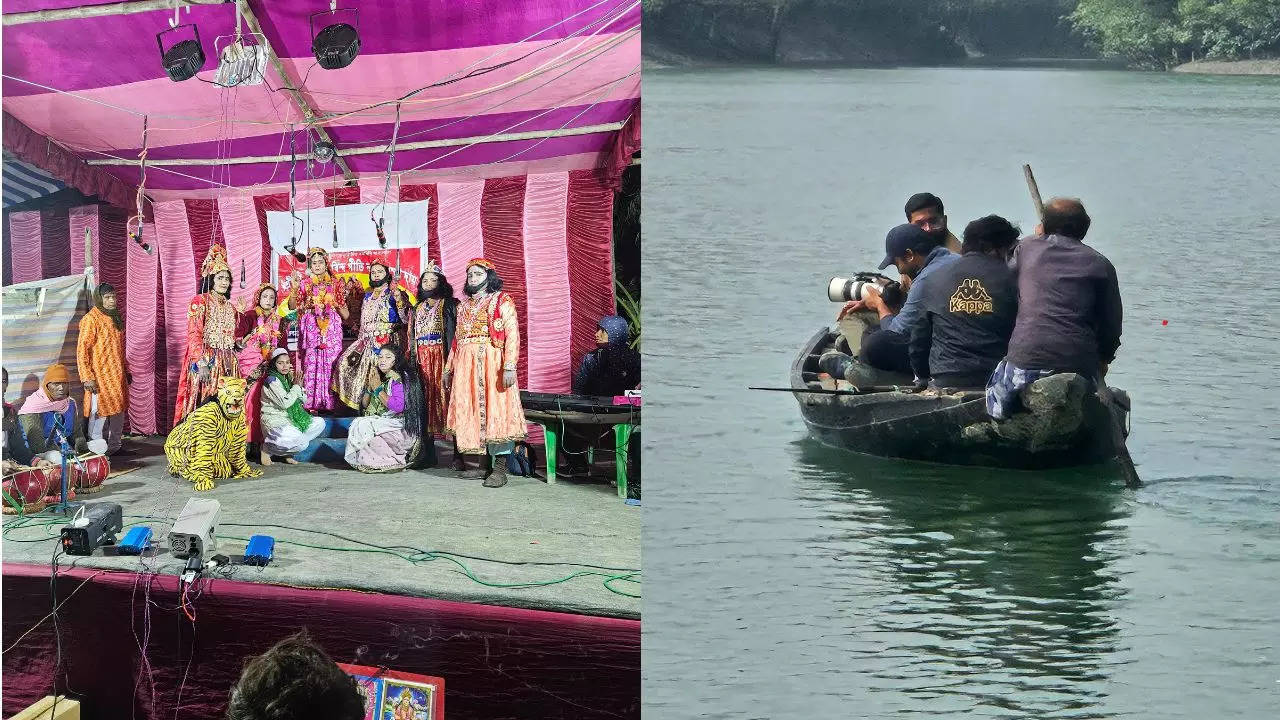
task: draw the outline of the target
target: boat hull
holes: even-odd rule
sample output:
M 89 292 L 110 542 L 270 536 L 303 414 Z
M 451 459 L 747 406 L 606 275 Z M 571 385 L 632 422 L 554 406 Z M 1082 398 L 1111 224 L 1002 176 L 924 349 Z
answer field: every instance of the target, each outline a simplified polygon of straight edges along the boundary
M 803 418 L 812 436 L 825 445 L 874 456 L 957 465 L 1023 469 L 1059 468 L 1099 464 L 1115 458 L 1116 452 L 1110 429 L 1113 413 L 1091 392 L 1084 392 L 1082 380 L 1071 386 L 1072 378 L 1065 377 L 1057 383 L 1069 389 L 1062 410 L 1038 417 L 1026 412 L 1020 420 L 997 424 L 987 416 L 984 399 L 978 395 L 926 397 L 906 392 L 888 392 L 859 395 L 840 395 L 794 392 Z M 835 333 L 824 329 L 811 338 L 792 366 L 791 388 L 798 391 L 822 388 L 817 372 L 817 358 L 835 342 Z

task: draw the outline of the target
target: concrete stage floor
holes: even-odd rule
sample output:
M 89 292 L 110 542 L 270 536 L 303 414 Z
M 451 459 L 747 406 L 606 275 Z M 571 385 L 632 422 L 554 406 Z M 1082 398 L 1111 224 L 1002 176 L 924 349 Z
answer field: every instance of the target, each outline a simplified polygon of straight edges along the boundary
M 276 537 L 275 560 L 266 568 L 234 566 L 213 571 L 215 577 L 305 587 L 344 588 L 474 603 L 634 619 L 640 617 L 640 600 L 610 591 L 603 583 L 611 576 L 627 575 L 640 568 L 640 507 L 625 505 L 601 472 L 589 482 L 560 478 L 554 486 L 541 479 L 511 477 L 506 487 L 491 490 L 442 468 L 371 476 L 340 466 L 272 464 L 261 478 L 223 481 L 211 492 L 195 494 L 189 482 L 167 475 L 161 438 L 128 438 L 125 455 L 112 457 L 112 471 L 136 467 L 132 472 L 108 479 L 102 492 L 77 497 L 76 501 L 120 503 L 127 532 L 131 522 L 151 526 L 162 548 L 156 559 L 160 572 L 177 575 L 186 563 L 167 554 L 167 535 L 172 522 L 190 497 L 211 497 L 221 502 L 217 552 L 238 560 L 250 534 Z M 60 525 L 10 527 L 17 517 L 7 515 L 3 561 L 49 565 Z M 294 543 L 340 548 L 363 548 L 357 542 L 273 525 L 330 532 L 383 547 L 402 546 L 405 556 L 424 551 L 451 553 L 481 581 L 501 585 L 548 583 L 578 573 L 594 573 L 543 586 L 489 587 L 468 577 L 461 566 L 444 557 L 415 562 L 383 552 L 353 552 L 299 546 Z M 62 565 L 129 570 L 140 568 L 138 557 L 105 555 L 99 550 L 92 557 L 61 557 Z M 638 572 L 633 581 L 615 580 L 609 584 L 619 592 L 641 595 Z

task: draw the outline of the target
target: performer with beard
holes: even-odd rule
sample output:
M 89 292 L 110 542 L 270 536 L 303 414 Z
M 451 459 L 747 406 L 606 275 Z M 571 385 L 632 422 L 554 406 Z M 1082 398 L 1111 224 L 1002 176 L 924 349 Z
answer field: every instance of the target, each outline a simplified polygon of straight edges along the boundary
M 412 307 L 406 293 L 396 285 L 389 266 L 379 260 L 370 265 L 370 289 L 365 293 L 362 305 L 358 338 L 343 354 L 336 368 L 337 374 L 334 380 L 335 390 L 343 403 L 354 409 L 360 409 L 363 395 L 374 367 L 377 354 L 382 347 L 393 343 L 404 347 L 403 337 Z
M 519 358 L 520 338 L 515 304 L 510 295 L 501 292 L 502 282 L 493 263 L 481 257 L 468 262 L 465 298 L 459 305 L 456 332 L 445 368 L 445 384 L 452 389 L 445 428 L 455 439 L 461 455 L 482 455 L 479 468 L 463 473 L 464 478 L 485 477 L 484 487 L 501 487 L 507 483 L 505 457 L 512 451 L 514 442 L 526 438 L 526 423 L 517 386 L 517 362 Z M 486 475 L 484 461 L 485 455 L 492 463 L 492 470 Z
M 342 349 L 342 319 L 349 317 L 346 301 L 346 290 L 344 284 L 332 274 L 327 253 L 319 247 L 308 250 L 307 273 L 294 273 L 288 298 L 289 306 L 297 312 L 299 325 L 298 356 L 304 374 L 305 408 L 312 412 L 332 410 L 337 406 L 331 388 L 334 365 Z
M 105 442 L 108 454 L 116 452 L 121 446 L 127 400 L 126 385 L 132 381 L 125 359 L 124 346 L 124 322 L 118 308 L 118 301 L 114 287 L 106 283 L 101 283 L 94 295 L 94 307 L 80 320 L 77 347 L 77 369 L 85 390 L 84 413 L 88 420 L 87 433 L 89 440 L 100 440 Z
M 219 380 L 223 377 L 240 377 L 236 331 L 239 313 L 231 301 L 232 276 L 224 247 L 215 244 L 210 249 L 201 267 L 202 282 L 199 294 L 191 301 L 188 314 L 187 343 L 184 354 L 174 417 L 175 426 L 202 402 L 216 394 Z
M 448 403 L 443 381 L 444 369 L 455 334 L 458 302 L 441 268 L 429 259 L 418 281 L 418 303 L 413 312 L 412 335 L 417 362 L 422 378 L 422 384 L 427 404 L 427 434 L 433 437 L 444 433 Z M 454 465 L 457 470 L 461 460 L 455 443 L 454 452 Z

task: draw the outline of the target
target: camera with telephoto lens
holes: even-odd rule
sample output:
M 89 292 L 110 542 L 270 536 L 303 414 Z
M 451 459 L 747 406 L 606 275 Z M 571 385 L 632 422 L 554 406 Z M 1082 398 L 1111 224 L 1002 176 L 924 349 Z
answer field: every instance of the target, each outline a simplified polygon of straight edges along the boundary
M 860 272 L 850 278 L 842 277 L 833 277 L 829 282 L 827 292 L 830 301 L 840 303 L 866 299 L 868 296 L 867 289 L 877 290 L 888 307 L 900 307 L 905 298 L 905 294 L 900 283 L 881 274 L 872 272 Z

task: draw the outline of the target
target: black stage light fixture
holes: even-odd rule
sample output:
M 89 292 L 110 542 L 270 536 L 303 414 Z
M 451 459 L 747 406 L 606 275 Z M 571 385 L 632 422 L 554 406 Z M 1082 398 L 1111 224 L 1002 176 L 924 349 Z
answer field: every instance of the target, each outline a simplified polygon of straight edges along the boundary
M 319 65 L 326 70 L 340 69 L 350 65 L 360 52 L 361 43 L 358 28 L 346 22 L 336 22 L 325 27 L 317 34 L 314 29 L 314 20 L 317 15 L 331 15 L 340 12 L 333 1 L 330 11 L 315 12 L 309 19 L 309 25 L 313 38 L 312 51 Z M 340 11 L 355 13 L 355 22 L 358 27 L 359 21 L 358 9 L 344 9 Z
M 176 82 L 184 81 L 193 77 L 203 68 L 206 58 L 201 46 L 198 29 L 194 24 L 185 24 L 176 26 L 157 34 L 156 38 L 161 55 L 164 68 L 172 80 Z M 178 30 L 184 27 L 191 27 L 195 39 L 188 39 L 180 41 L 170 46 L 168 50 L 164 48 L 162 39 L 164 35 Z

